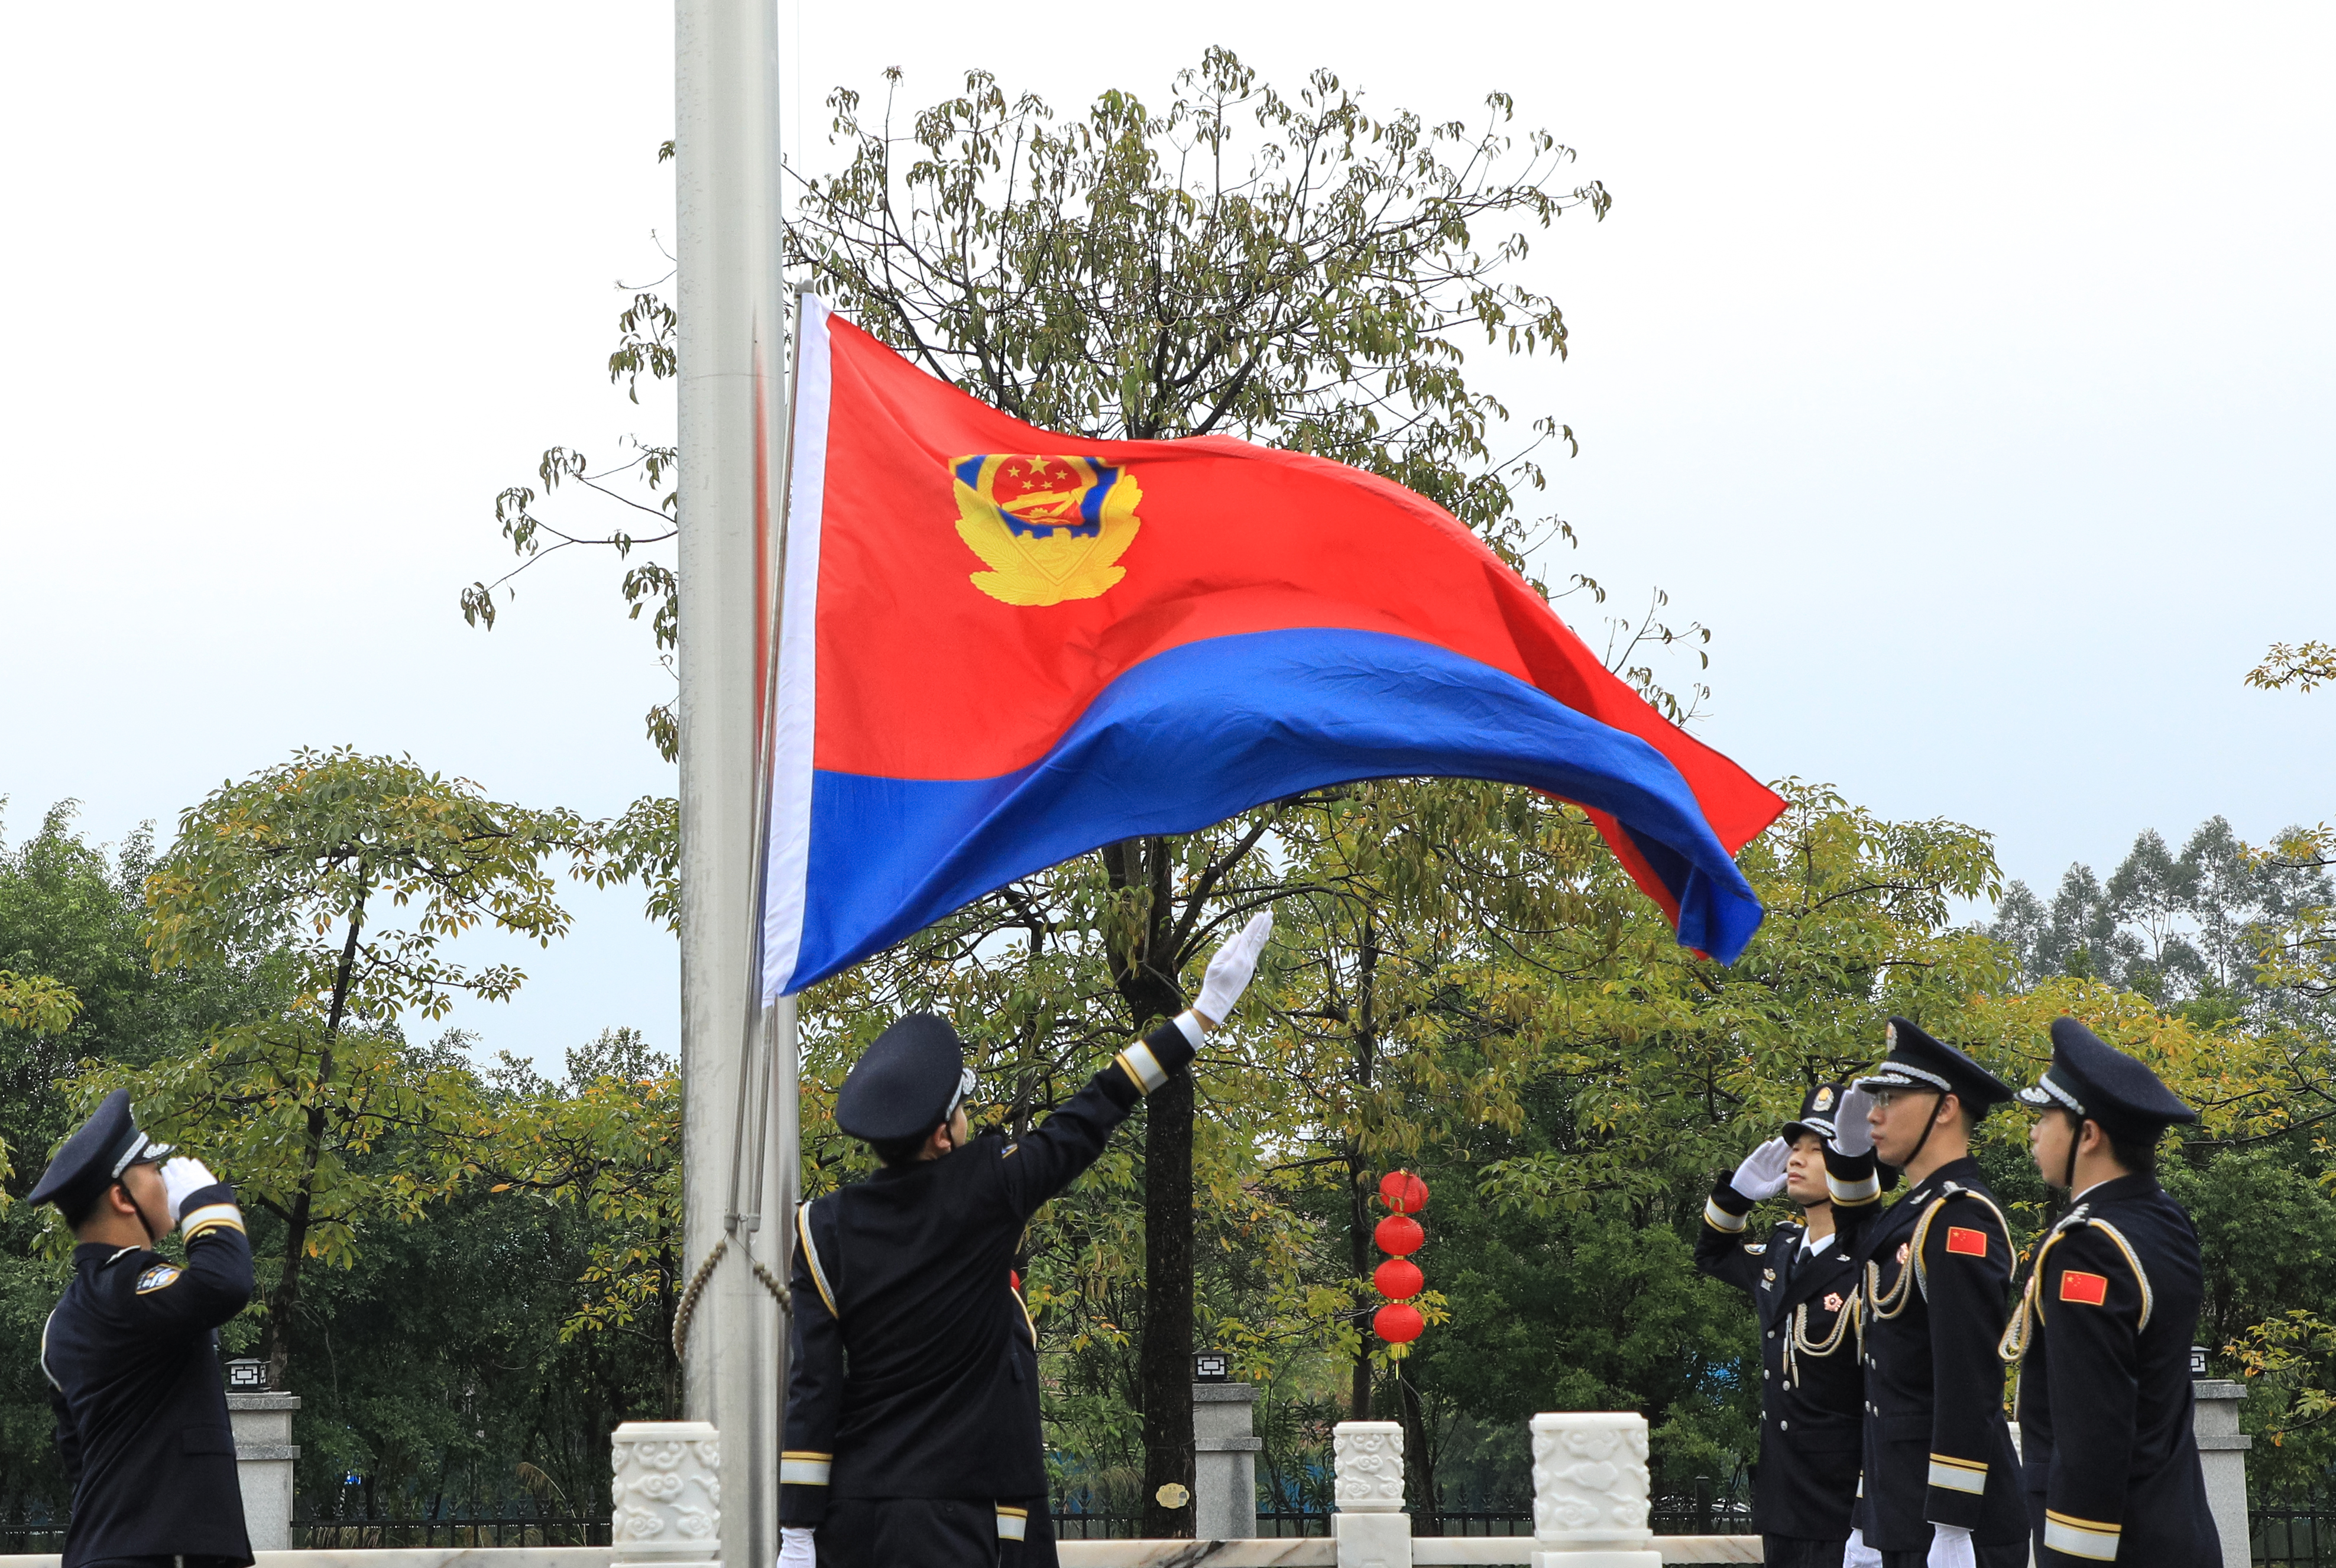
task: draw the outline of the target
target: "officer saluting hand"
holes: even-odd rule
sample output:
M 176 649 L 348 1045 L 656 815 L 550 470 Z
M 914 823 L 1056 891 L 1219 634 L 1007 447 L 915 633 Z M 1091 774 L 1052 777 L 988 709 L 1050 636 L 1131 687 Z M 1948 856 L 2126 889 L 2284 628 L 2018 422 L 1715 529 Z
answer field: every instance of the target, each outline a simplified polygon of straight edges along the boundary
M 163 1160 L 170 1147 L 151 1141 L 135 1125 L 126 1091 L 116 1090 L 59 1150 L 30 1196 L 55 1204 L 74 1232 L 73 1278 L 42 1332 L 41 1359 L 56 1415 L 55 1437 L 73 1495 L 62 1567 L 140 1562 L 163 1568 L 241 1568 L 251 1562 L 215 1330 L 248 1303 L 253 1287 L 252 1258 L 233 1190 L 190 1157 Z M 180 1225 L 185 1230 L 185 1266 L 162 1260 L 152 1245 Z
M 1864 1261 L 1867 1402 L 1861 1530 L 1887 1568 L 2026 1568 L 2027 1544 L 2020 1472 L 2002 1408 L 2003 1372 L 1996 1352 L 2006 1314 L 2012 1260 L 2007 1224 L 1969 1149 L 1980 1118 L 2012 1092 L 1967 1056 L 1901 1018 L 1893 1018 L 1885 1061 L 1855 1084 L 1873 1099 L 1869 1121 L 1877 1156 L 1903 1170 L 1913 1190 L 1865 1226 L 1858 1251 Z
M 1697 1267 L 1751 1297 L 1763 1331 L 1763 1415 L 1754 1497 L 1755 1526 L 1763 1535 L 1763 1561 L 1773 1568 L 1864 1568 L 1871 1560 L 1853 1529 L 1852 1512 L 1862 1458 L 1864 1391 L 1857 1326 L 1858 1265 L 1836 1226 L 1878 1203 L 1879 1189 L 1863 1092 L 1824 1083 L 1808 1091 L 1798 1116 L 1714 1186 L 1694 1250 Z M 1781 1193 L 1803 1208 L 1804 1223 L 1782 1223 L 1757 1242 L 1747 1232 L 1749 1210 Z
M 959 1036 L 945 1019 L 914 1013 L 889 1026 L 851 1071 L 835 1101 L 836 1125 L 871 1144 L 881 1164 L 872 1175 L 798 1209 L 793 1347 L 781 1479 L 782 1568 L 955 1568 L 998 1563 L 1001 1548 L 1025 1539 L 1030 1509 L 1045 1509 L 1046 1475 L 1030 1327 L 1009 1278 L 1015 1246 L 1032 1213 L 1093 1163 L 1135 1105 L 1190 1063 L 1206 1031 L 1226 1018 L 1251 979 L 1271 927 L 1260 912 L 1211 960 L 1196 1006 L 1127 1048 L 1043 1124 L 1016 1142 L 996 1134 L 968 1140 L 964 1102 L 974 1086 Z
M 2156 1182 L 2156 1146 L 2167 1125 L 2198 1118 L 2144 1066 L 2105 1044 L 2079 1021 L 2064 1016 L 2051 1024 L 2052 1061 L 2039 1083 L 2017 1096 L 2042 1112 L 2031 1133 L 2031 1151 L 2048 1184 L 2074 1195 L 2075 1203 L 2041 1242 L 2020 1312 L 2002 1340 L 2005 1359 L 2021 1363 L 2018 1400 L 2025 1451 L 2029 1507 L 2039 1568 L 2081 1562 L 2138 1561 L 2157 1568 L 2213 1568 L 2224 1560 L 2193 1432 L 2194 1392 L 2188 1356 L 2204 1292 L 2200 1247 L 2187 1214 Z

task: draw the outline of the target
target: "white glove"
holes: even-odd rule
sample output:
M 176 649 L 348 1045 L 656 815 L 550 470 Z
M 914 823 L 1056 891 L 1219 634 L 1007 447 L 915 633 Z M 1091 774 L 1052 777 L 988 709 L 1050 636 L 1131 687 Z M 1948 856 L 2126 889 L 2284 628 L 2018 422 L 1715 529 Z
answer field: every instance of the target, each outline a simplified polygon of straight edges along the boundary
M 813 1527 L 782 1527 L 782 1545 L 777 1560 L 777 1568 L 814 1568 L 815 1560 Z
M 1843 1561 L 1844 1568 L 1883 1568 L 1883 1560 L 1880 1553 L 1865 1544 L 1859 1529 L 1854 1527 L 1845 1544 Z
M 186 1201 L 194 1193 L 217 1183 L 219 1179 L 200 1162 L 190 1157 L 180 1156 L 167 1161 L 160 1168 L 159 1173 L 164 1185 L 168 1208 L 174 1222 L 182 1218 Z
M 1976 1568 L 1975 1549 L 1971 1532 L 1969 1528 L 1933 1524 L 1933 1537 L 1926 1560 L 1926 1568 Z
M 1839 1154 L 1854 1157 L 1870 1153 L 1873 1147 L 1871 1130 L 1867 1117 L 1873 1103 L 1871 1096 L 1860 1088 L 1849 1087 L 1843 1093 L 1836 1111 L 1835 1125 L 1836 1134 L 1831 1147 Z
M 1241 931 L 1226 942 L 1209 961 L 1194 1010 L 1206 1027 L 1214 1027 L 1222 1024 L 1231 1014 L 1251 979 L 1273 923 L 1270 908 L 1254 915 Z
M 1792 1149 L 1780 1135 L 1761 1144 L 1739 1164 L 1730 1180 L 1731 1186 L 1743 1196 L 1757 1203 L 1773 1198 L 1786 1186 L 1786 1168 Z

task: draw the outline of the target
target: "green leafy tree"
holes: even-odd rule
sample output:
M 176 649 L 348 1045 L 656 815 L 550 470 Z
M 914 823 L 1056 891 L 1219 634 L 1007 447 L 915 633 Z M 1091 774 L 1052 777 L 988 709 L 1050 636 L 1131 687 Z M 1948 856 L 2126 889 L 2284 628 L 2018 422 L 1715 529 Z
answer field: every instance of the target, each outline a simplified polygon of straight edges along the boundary
M 308 1259 L 346 1269 L 354 1259 L 359 1226 L 370 1221 L 409 1222 L 459 1184 L 469 1161 L 474 1094 L 467 1065 L 448 1053 L 410 1050 L 396 1026 L 401 1014 L 442 1018 L 458 992 L 491 1000 L 509 998 L 525 977 L 509 964 L 468 969 L 446 956 L 444 943 L 468 930 L 493 929 L 547 944 L 568 929 L 552 868 L 558 856 L 592 853 L 585 825 L 570 813 L 518 808 L 403 759 L 313 750 L 216 791 L 182 814 L 178 839 L 147 878 L 148 940 L 158 967 L 251 961 L 265 954 L 287 968 L 289 1002 L 277 1012 L 217 1031 L 200 1051 L 137 1069 L 99 1063 L 76 1086 L 83 1101 L 126 1085 L 160 1135 L 216 1154 L 246 1199 L 282 1222 L 280 1244 L 268 1282 L 262 1353 L 283 1376 Z

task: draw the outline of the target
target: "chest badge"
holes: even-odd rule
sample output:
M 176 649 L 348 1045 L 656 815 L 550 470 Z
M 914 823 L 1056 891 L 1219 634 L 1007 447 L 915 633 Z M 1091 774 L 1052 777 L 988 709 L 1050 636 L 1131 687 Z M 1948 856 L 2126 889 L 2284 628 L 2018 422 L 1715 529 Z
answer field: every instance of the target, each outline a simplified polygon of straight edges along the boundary
M 181 1269 L 168 1263 L 157 1263 L 140 1275 L 135 1284 L 135 1293 L 141 1295 L 167 1288 L 180 1276 Z
M 1895 1252 L 1895 1261 L 1902 1267 L 1907 1262 L 1910 1253 L 1909 1243 L 1901 1242 Z
M 1839 1292 L 1829 1292 L 1823 1300 L 1824 1308 L 1830 1312 L 1837 1312 L 1842 1309 L 1843 1298 Z
M 1776 1271 L 1773 1267 L 1763 1271 L 1763 1289 L 1772 1288 L 1776 1279 Z

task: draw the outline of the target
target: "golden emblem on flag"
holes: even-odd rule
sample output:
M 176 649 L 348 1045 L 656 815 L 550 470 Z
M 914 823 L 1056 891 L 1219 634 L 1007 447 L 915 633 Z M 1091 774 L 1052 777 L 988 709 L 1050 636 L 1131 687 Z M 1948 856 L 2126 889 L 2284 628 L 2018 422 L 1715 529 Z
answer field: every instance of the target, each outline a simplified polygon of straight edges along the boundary
M 1115 564 L 1139 531 L 1140 490 L 1127 470 L 1085 456 L 976 454 L 951 463 L 959 537 L 989 570 L 970 574 L 972 585 L 1007 604 L 1036 607 L 1098 596 L 1123 579 L 1126 571 Z

